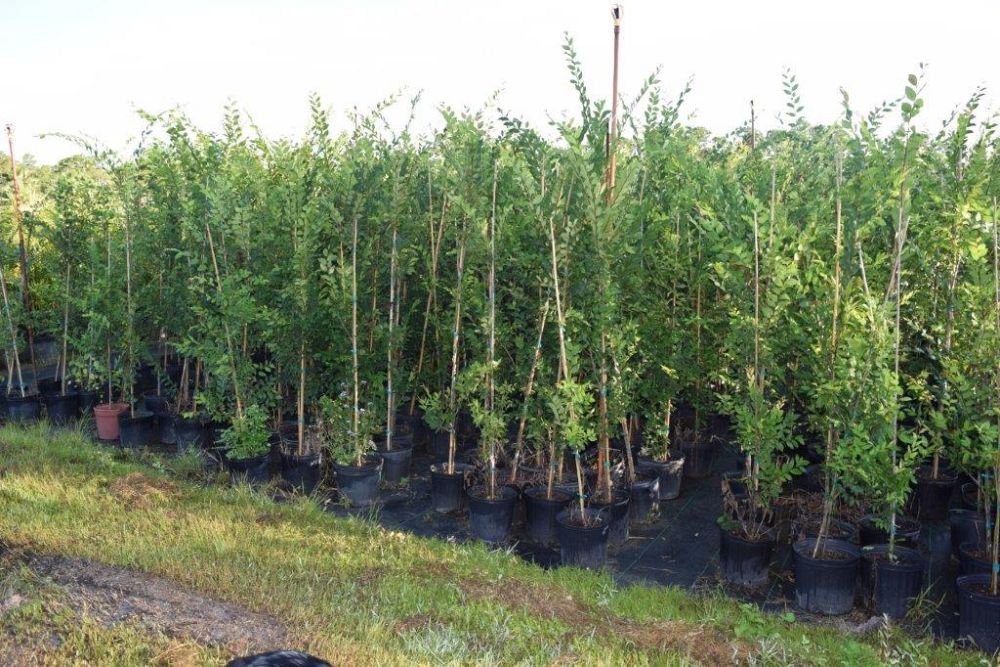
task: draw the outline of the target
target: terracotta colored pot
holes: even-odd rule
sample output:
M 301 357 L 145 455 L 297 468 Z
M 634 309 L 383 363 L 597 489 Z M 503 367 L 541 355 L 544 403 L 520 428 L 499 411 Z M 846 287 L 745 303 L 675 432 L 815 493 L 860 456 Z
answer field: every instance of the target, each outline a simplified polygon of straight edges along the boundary
M 105 440 L 109 441 L 118 440 L 120 435 L 118 418 L 119 414 L 128 409 L 128 405 L 124 403 L 115 403 L 99 404 L 94 407 L 95 421 L 99 440 Z

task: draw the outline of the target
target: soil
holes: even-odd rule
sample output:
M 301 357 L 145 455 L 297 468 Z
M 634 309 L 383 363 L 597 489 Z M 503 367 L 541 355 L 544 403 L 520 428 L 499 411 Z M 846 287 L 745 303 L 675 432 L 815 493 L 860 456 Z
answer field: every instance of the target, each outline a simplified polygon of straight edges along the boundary
M 78 614 L 90 618 L 107 627 L 125 623 L 135 624 L 171 638 L 190 640 L 206 645 L 225 648 L 235 653 L 249 653 L 266 650 L 285 644 L 289 634 L 287 628 L 277 620 L 230 603 L 219 601 L 188 590 L 166 579 L 85 560 L 51 556 L 36 555 L 24 557 L 23 564 L 41 577 L 49 580 L 65 592 L 69 604 Z
M 963 588 L 975 594 L 1000 598 L 1000 595 L 996 596 L 992 596 L 991 587 L 989 583 L 974 583 L 976 584 L 966 585 Z
M 853 556 L 843 551 L 827 549 L 822 549 L 817 555 L 817 559 L 820 560 L 836 561 L 849 560 Z M 811 558 L 811 548 L 807 552 Z
M 975 559 L 988 562 L 992 561 L 992 548 L 980 546 L 975 549 L 967 551 L 967 554 Z
M 867 560 L 873 562 L 887 562 L 893 564 L 905 565 L 914 561 L 901 558 L 899 554 L 896 554 L 894 558 L 890 558 L 888 552 L 878 551 L 866 551 L 862 550 L 862 556 Z

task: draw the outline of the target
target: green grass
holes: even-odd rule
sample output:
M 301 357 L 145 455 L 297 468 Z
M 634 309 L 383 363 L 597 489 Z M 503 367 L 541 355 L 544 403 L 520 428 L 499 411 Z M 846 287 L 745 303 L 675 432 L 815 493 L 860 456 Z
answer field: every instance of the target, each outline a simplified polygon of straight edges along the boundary
M 72 432 L 52 433 L 41 427 L 0 429 L 0 537 L 14 549 L 84 558 L 163 576 L 191 589 L 285 620 L 294 633 L 295 646 L 335 660 L 337 664 L 712 664 L 735 654 L 753 664 L 884 665 L 895 659 L 907 664 L 978 664 L 982 656 L 888 631 L 867 639 L 850 638 L 826 628 L 797 623 L 718 596 L 695 597 L 673 587 L 616 586 L 608 574 L 567 569 L 543 570 L 504 552 L 491 551 L 479 545 L 456 545 L 383 529 L 369 520 L 333 517 L 308 498 L 280 504 L 246 489 L 179 480 L 155 490 L 169 465 L 150 458 L 126 460 Z M 62 641 L 50 650 L 39 642 L 38 654 L 53 664 L 217 664 L 225 651 L 153 635 L 127 625 L 105 628 L 70 611 L 60 592 L 34 580 L 8 556 L 4 565 L 8 591 L 22 587 L 31 602 L 5 615 L 0 647 L 49 633 Z M 154 482 L 135 497 L 123 492 L 120 479 L 138 471 Z

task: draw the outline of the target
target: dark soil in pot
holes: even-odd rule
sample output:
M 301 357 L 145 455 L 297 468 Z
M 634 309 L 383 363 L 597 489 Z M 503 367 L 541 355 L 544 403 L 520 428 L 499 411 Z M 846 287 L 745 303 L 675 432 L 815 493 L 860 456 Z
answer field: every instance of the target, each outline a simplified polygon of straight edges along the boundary
M 768 572 L 772 557 L 775 543 L 770 537 L 753 541 L 720 527 L 720 545 L 719 558 L 721 575 L 727 582 L 740 586 L 751 588 L 763 588 L 768 582 Z
M 65 395 L 57 394 L 51 394 L 43 395 L 42 399 L 45 406 L 46 417 L 50 423 L 57 425 L 66 425 L 76 420 L 79 409 L 79 393 L 69 390 Z
M 895 544 L 915 548 L 919 548 L 920 522 L 910 517 L 896 515 L 896 527 Z M 859 539 L 861 547 L 873 544 L 884 544 L 889 542 L 889 532 L 877 526 L 873 515 L 865 515 L 859 522 Z
M 950 501 L 957 477 L 953 472 L 940 469 L 937 479 L 932 478 L 932 466 L 922 466 L 917 471 L 917 481 L 913 499 L 913 510 L 916 517 L 923 521 L 942 521 L 947 518 Z
M 956 581 L 958 597 L 959 619 L 959 638 L 971 639 L 979 649 L 988 654 L 994 654 L 1000 647 L 1000 596 L 991 595 L 991 574 L 976 574 L 960 576 Z
M 658 499 L 659 477 L 652 473 L 637 473 L 637 478 L 631 485 L 629 489 L 629 521 L 631 525 L 646 523 L 651 519 L 654 507 Z
M 977 544 L 986 540 L 985 519 L 982 513 L 973 510 L 956 508 L 949 511 L 949 521 L 951 533 L 951 540 L 952 552 L 955 556 L 959 556 L 959 546 L 966 543 Z
M 637 466 L 639 470 L 653 472 L 659 477 L 658 500 L 662 501 L 675 499 L 680 496 L 685 461 L 684 457 L 677 457 L 665 462 L 658 461 L 640 456 Z
M 813 558 L 812 554 L 815 544 L 815 539 L 805 539 L 796 543 L 793 547 L 796 601 L 800 608 L 813 613 L 836 615 L 847 613 L 853 608 L 860 556 L 860 549 L 857 545 L 837 540 L 824 540 L 818 558 Z
M 470 528 L 473 536 L 482 541 L 492 545 L 502 545 L 507 543 L 510 539 L 515 506 L 518 496 L 517 490 L 507 486 L 497 486 L 495 497 L 489 498 L 487 486 L 478 486 L 468 490 L 468 501 Z
M 413 449 L 412 436 L 398 438 L 393 437 L 393 450 L 380 450 L 376 453 L 383 461 L 383 480 L 392 484 L 398 484 L 401 480 L 410 476 Z
M 235 485 L 241 484 L 260 485 L 266 484 L 269 480 L 269 452 L 258 456 L 242 459 L 237 459 L 227 456 L 224 451 L 219 450 L 223 465 L 229 474 L 231 483 Z
M 556 518 L 558 540 L 560 547 L 561 563 L 565 566 L 573 566 L 591 569 L 600 569 L 606 564 L 609 527 L 605 514 L 599 510 L 588 508 L 582 518 L 578 508 L 572 507 L 561 511 Z
M 125 410 L 118 416 L 121 447 L 127 448 L 137 448 L 147 446 L 158 442 L 157 426 L 154 413 L 147 410 Z
M 620 490 L 614 490 L 611 501 L 593 496 L 590 504 L 592 508 L 603 510 L 609 521 L 608 544 L 613 545 L 619 545 L 624 543 L 628 540 L 630 493 Z
M 455 463 L 454 473 L 448 473 L 446 464 L 442 463 L 431 467 L 431 494 L 432 506 L 436 512 L 445 513 L 460 511 L 465 506 L 465 490 L 467 479 L 472 470 L 470 465 Z
M 711 475 L 717 447 L 711 442 L 683 442 L 681 446 L 684 462 L 683 476 L 690 479 L 704 479 Z
M 282 454 L 281 476 L 286 482 L 295 489 L 306 494 L 310 494 L 314 492 L 321 482 L 322 474 L 321 458 L 319 454 L 311 454 L 299 455 L 294 453 Z
M 865 602 L 878 616 L 884 614 L 893 619 L 901 619 L 905 617 L 914 601 L 921 593 L 924 577 L 924 559 L 918 551 L 897 545 L 894 550 L 894 558 L 890 558 L 888 544 L 865 546 L 862 550 L 862 589 Z
M 354 507 L 368 507 L 377 499 L 381 473 L 381 461 L 367 463 L 362 466 L 334 464 L 338 492 Z
M 40 418 L 41 412 L 41 404 L 37 395 L 28 395 L 23 397 L 19 394 L 9 394 L 6 398 L 6 416 L 8 423 L 15 424 L 28 424 L 35 423 Z
M 525 506 L 525 536 L 528 540 L 541 544 L 553 544 L 557 543 L 556 517 L 566 506 L 573 497 L 568 494 L 554 489 L 551 499 L 547 497 L 547 487 L 532 487 L 524 490 L 523 495 Z
M 828 538 L 857 544 L 859 541 L 859 530 L 855 525 L 840 519 L 833 518 L 829 522 L 826 538 Z M 819 537 L 819 518 L 801 529 L 797 539 L 814 539 Z
M 992 563 L 991 547 L 987 542 L 977 541 L 963 543 L 959 545 L 958 555 L 960 566 L 960 574 L 965 575 L 987 573 L 991 573 Z

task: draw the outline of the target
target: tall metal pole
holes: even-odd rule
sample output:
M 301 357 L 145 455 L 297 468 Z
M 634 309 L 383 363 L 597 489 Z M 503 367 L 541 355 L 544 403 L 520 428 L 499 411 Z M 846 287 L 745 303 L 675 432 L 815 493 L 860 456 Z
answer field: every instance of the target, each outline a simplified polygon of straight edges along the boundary
M 623 10 L 621 5 L 617 4 L 612 7 L 614 43 L 613 50 L 613 72 L 612 93 L 608 151 L 609 155 L 609 161 L 607 175 L 607 195 L 610 201 L 616 180 L 616 146 L 617 124 L 618 89 L 619 53 L 620 31 Z
M 31 304 L 28 275 L 29 271 L 21 209 L 20 190 L 13 145 L 13 125 L 9 123 L 5 127 L 8 140 L 9 155 L 11 168 L 14 200 L 14 211 L 19 243 L 19 259 L 22 302 L 28 319 L 26 325 L 33 386 L 37 383 L 35 359 L 33 340 L 33 328 L 30 321 L 31 309 Z

